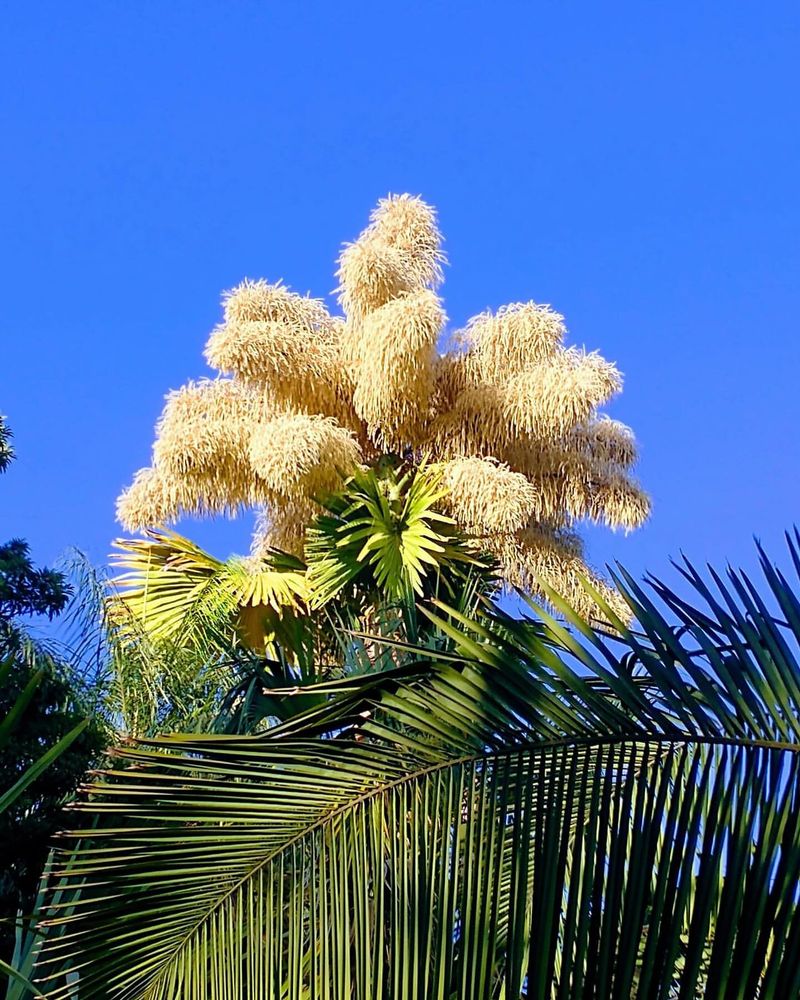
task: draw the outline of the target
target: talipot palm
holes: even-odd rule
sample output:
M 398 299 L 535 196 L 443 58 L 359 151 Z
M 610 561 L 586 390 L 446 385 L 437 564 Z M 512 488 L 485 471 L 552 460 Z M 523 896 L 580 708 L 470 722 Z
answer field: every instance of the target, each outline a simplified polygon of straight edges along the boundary
M 792 997 L 800 991 L 798 887 L 800 872 L 800 599 L 762 552 L 763 597 L 743 572 L 707 583 L 687 564 L 684 571 L 699 600 L 698 607 L 654 579 L 648 592 L 623 574 L 618 585 L 642 629 L 635 633 L 620 619 L 608 633 L 591 628 L 553 593 L 549 595 L 574 628 L 570 631 L 543 612 L 535 621 L 516 621 L 499 612 L 479 623 L 442 608 L 436 618 L 456 647 L 375 675 L 323 684 L 331 701 L 256 738 L 168 738 L 120 749 L 121 768 L 93 779 L 79 808 L 96 816 L 97 830 L 67 836 L 66 865 L 55 883 L 63 901 L 52 906 L 40 975 L 51 997 L 195 1000 L 202 998 L 553 998 Z M 789 553 L 800 570 L 797 537 Z
M 151 640 L 179 640 L 184 647 L 227 650 L 240 644 L 260 651 L 280 640 L 286 621 L 318 611 L 338 598 L 362 608 L 375 609 L 387 603 L 408 603 L 436 592 L 442 579 L 452 598 L 463 583 L 470 566 L 483 568 L 489 587 L 491 560 L 480 560 L 478 547 L 467 542 L 452 519 L 437 508 L 447 493 L 439 466 L 411 468 L 399 472 L 387 463 L 379 470 L 360 470 L 346 480 L 335 493 L 321 499 L 322 512 L 307 525 L 306 561 L 274 548 L 255 559 L 218 560 L 186 538 L 166 529 L 148 529 L 146 539 L 118 539 L 112 563 L 123 572 L 113 578 L 107 607 L 112 628 L 136 641 L 144 631 Z
M 542 578 L 591 614 L 597 611 L 578 581 L 587 570 L 576 525 L 587 520 L 629 531 L 648 517 L 650 501 L 631 475 L 638 451 L 630 429 L 599 411 L 622 387 L 621 373 L 599 355 L 566 345 L 564 318 L 543 304 L 519 302 L 473 317 L 462 331 L 447 334 L 443 304 L 437 295 L 444 259 L 434 210 L 418 198 L 402 195 L 382 199 L 356 242 L 345 245 L 339 260 L 339 300 L 345 315 L 332 317 L 323 301 L 298 295 L 280 283 L 246 280 L 224 297 L 224 322 L 211 333 L 205 356 L 218 377 L 191 382 L 169 395 L 156 430 L 152 464 L 138 473 L 117 504 L 121 524 L 133 531 L 173 523 L 185 514 L 216 515 L 261 508 L 253 543 L 255 556 L 273 547 L 303 556 L 306 524 L 321 510 L 317 501 L 357 469 L 375 467 L 392 455 L 414 465 L 427 457 L 443 466 L 445 513 L 497 558 L 509 583 L 534 592 Z M 599 578 L 594 586 L 614 601 Z
M 426 641 L 426 619 L 420 619 L 415 602 L 439 597 L 476 611 L 481 597 L 499 586 L 491 558 L 483 556 L 438 507 L 444 493 L 441 468 L 433 466 L 399 468 L 386 461 L 379 468 L 358 471 L 322 502 L 323 512 L 308 525 L 307 562 L 274 549 L 257 558 L 220 561 L 173 531 L 150 529 L 144 539 L 118 540 L 114 563 L 119 570 L 100 614 L 105 616 L 113 664 L 111 676 L 125 730 L 132 735 L 154 735 L 153 722 L 160 720 L 163 729 L 193 729 L 208 716 L 207 705 L 215 700 L 220 714 L 215 726 L 249 728 L 263 720 L 265 714 L 280 717 L 283 710 L 298 711 L 303 702 L 274 697 L 270 690 L 396 664 L 399 654 L 373 642 L 343 640 L 343 631 L 369 631 L 413 641 Z

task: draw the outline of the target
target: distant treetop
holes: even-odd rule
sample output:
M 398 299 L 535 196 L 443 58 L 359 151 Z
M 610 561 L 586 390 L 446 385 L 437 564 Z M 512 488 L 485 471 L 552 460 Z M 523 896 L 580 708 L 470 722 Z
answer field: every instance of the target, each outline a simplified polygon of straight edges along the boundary
M 8 467 L 14 457 L 14 451 L 11 443 L 12 433 L 6 422 L 6 418 L 0 413 L 0 472 L 4 472 Z
M 35 568 L 30 558 L 28 544 L 20 539 L 14 539 L 0 546 L 0 653 L 13 628 L 12 621 L 19 616 L 45 614 L 51 618 L 64 609 L 70 597 L 70 589 L 61 573 L 53 570 Z M 15 456 L 11 443 L 12 433 L 4 417 L 0 414 L 0 472 L 5 472 Z

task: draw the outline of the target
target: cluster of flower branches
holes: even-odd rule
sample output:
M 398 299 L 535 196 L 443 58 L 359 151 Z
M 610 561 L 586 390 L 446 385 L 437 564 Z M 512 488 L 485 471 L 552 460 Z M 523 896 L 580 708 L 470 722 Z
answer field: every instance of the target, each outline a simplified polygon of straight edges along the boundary
M 575 523 L 585 519 L 630 531 L 648 518 L 650 500 L 630 475 L 638 454 L 631 429 L 597 412 L 622 387 L 619 371 L 597 354 L 566 346 L 563 316 L 535 302 L 513 304 L 476 316 L 440 350 L 447 319 L 437 290 L 445 261 L 434 210 L 418 198 L 402 194 L 381 201 L 357 241 L 345 245 L 339 259 L 339 300 L 345 316 L 332 316 L 322 301 L 295 293 L 281 283 L 246 280 L 224 297 L 224 322 L 212 332 L 204 355 L 219 377 L 192 382 L 169 394 L 156 430 L 152 467 L 141 470 L 118 502 L 119 519 L 129 531 L 171 523 L 184 514 L 213 515 L 260 508 L 253 545 L 256 557 L 273 548 L 302 554 L 308 526 L 320 509 L 316 501 L 361 466 L 376 464 L 387 452 L 413 464 L 425 460 L 439 464 L 446 493 L 441 506 L 467 536 L 496 557 L 506 582 L 536 593 L 540 579 L 585 609 L 589 599 L 579 579 L 585 573 L 609 600 L 613 592 L 587 568 Z

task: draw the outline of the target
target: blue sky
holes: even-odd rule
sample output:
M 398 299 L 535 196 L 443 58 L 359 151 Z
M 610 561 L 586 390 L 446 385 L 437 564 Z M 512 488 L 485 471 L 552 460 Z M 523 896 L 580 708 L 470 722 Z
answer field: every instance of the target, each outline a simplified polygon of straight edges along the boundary
M 419 193 L 438 207 L 451 261 L 443 294 L 454 327 L 487 307 L 533 298 L 565 313 L 574 343 L 599 350 L 624 370 L 627 387 L 610 412 L 633 426 L 642 444 L 641 478 L 655 498 L 653 521 L 633 536 L 590 531 L 591 554 L 596 562 L 619 558 L 635 571 L 663 571 L 681 548 L 698 560 L 751 562 L 753 533 L 777 551 L 783 530 L 798 519 L 800 250 L 800 7 L 795 3 L 439 3 L 357 3 L 137 2 L 32 3 L 6 8 L 0 47 L 3 217 L 0 406 L 15 430 L 19 459 L 0 483 L 0 536 L 25 535 L 39 560 L 51 560 L 71 544 L 103 562 L 115 534 L 114 499 L 136 468 L 146 464 L 163 392 L 205 372 L 201 348 L 220 314 L 219 293 L 245 276 L 284 279 L 298 291 L 329 294 L 339 243 L 357 235 L 376 199 L 390 191 Z M 185 526 L 221 555 L 247 549 L 249 520 L 221 526 Z

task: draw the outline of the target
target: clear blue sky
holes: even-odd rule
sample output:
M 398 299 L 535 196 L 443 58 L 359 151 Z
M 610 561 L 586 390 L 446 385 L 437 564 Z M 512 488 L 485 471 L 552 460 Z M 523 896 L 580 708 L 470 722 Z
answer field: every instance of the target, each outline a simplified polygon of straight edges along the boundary
M 611 411 L 634 427 L 642 444 L 641 477 L 656 501 L 652 523 L 629 538 L 592 530 L 591 553 L 597 562 L 619 557 L 634 570 L 662 570 L 681 548 L 699 560 L 750 562 L 754 532 L 777 551 L 783 529 L 798 519 L 800 316 L 800 7 L 796 2 L 444 3 L 261 2 L 33 2 L 5 6 L 0 56 L 2 78 L 0 404 L 15 430 L 19 459 L 0 483 L 0 536 L 25 535 L 42 562 L 75 544 L 101 562 L 115 533 L 114 499 L 136 468 L 146 464 L 163 392 L 203 373 L 202 347 L 219 314 L 219 293 L 245 276 L 283 278 L 300 291 L 329 294 L 339 242 L 356 236 L 376 198 L 390 191 L 419 193 L 438 206 L 451 262 L 443 292 L 454 325 L 485 308 L 531 297 L 565 312 L 573 342 L 600 350 L 626 373 L 626 389 Z M 224 555 L 247 547 L 249 522 L 186 529 Z

